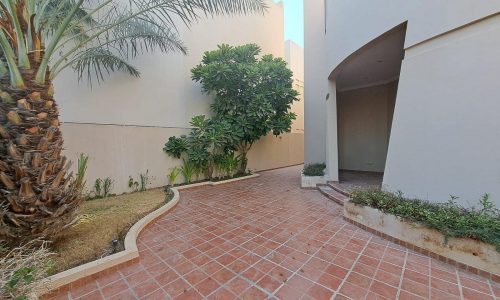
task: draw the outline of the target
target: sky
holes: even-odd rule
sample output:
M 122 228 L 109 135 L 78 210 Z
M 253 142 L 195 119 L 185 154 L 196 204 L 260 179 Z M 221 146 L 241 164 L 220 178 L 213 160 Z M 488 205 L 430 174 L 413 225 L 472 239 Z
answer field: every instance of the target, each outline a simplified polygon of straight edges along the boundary
M 304 13 L 303 0 L 283 0 L 285 7 L 285 40 L 292 40 L 303 47 L 304 45 Z

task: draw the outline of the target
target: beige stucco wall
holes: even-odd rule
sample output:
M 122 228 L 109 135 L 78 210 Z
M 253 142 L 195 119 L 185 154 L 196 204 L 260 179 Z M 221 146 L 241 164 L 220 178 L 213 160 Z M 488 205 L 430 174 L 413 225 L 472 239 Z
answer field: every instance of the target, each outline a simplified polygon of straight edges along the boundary
M 321 96 L 335 91 L 335 78 L 328 79 L 332 71 L 357 50 L 394 27 L 404 22 L 408 22 L 405 46 L 405 56 L 401 73 L 384 181 L 384 185 L 387 189 L 404 191 L 407 195 L 439 202 L 447 201 L 450 195 L 460 196 L 459 203 L 468 206 L 474 205 L 482 194 L 489 192 L 493 201 L 500 207 L 500 163 L 498 159 L 500 119 L 496 115 L 500 109 L 498 99 L 499 89 L 496 80 L 500 71 L 500 61 L 496 52 L 500 45 L 500 2 L 495 0 L 481 0 L 410 1 L 388 0 L 375 1 L 363 0 L 305 0 L 306 24 L 305 48 L 306 74 L 305 121 L 306 161 L 325 159 L 330 166 L 328 170 L 330 178 L 337 178 L 336 160 L 338 156 L 336 119 L 337 115 L 334 109 L 335 97 L 325 102 L 320 100 Z M 322 111 L 327 111 L 328 118 L 324 121 Z
M 299 92 L 299 101 L 294 102 L 292 109 L 296 114 L 297 118 L 293 124 L 292 129 L 292 133 L 304 133 L 304 50 L 301 46 L 290 40 L 285 41 L 285 59 L 288 63 L 289 68 L 293 71 L 294 89 Z
M 188 55 L 184 56 L 176 53 L 164 54 L 159 53 L 140 56 L 133 62 L 141 71 L 141 78 L 133 78 L 125 74 L 116 73 L 103 83 L 90 88 L 84 83 L 79 84 L 76 76 L 69 70 L 59 76 L 55 83 L 57 100 L 60 106 L 65 141 L 66 155 L 75 162 L 79 153 L 87 153 L 90 157 L 87 180 L 88 184 L 92 185 L 96 178 L 112 178 L 115 182 L 114 193 L 129 192 L 127 185 L 129 176 L 133 176 L 137 181 L 139 173 L 145 173 L 147 169 L 152 179 L 151 188 L 167 184 L 166 175 L 173 166 L 178 165 L 179 161 L 169 158 L 162 150 L 169 136 L 189 133 L 189 122 L 194 115 L 209 114 L 210 97 L 202 94 L 200 86 L 192 82 L 190 70 L 200 62 L 204 52 L 215 49 L 221 43 L 236 45 L 255 43 L 262 47 L 263 54 L 271 54 L 281 57 L 285 57 L 283 4 L 268 1 L 269 9 L 266 15 L 256 15 L 208 18 L 193 25 L 190 30 L 180 26 L 180 34 L 189 50 Z M 249 167 L 255 170 L 268 169 L 303 163 L 303 134 L 298 123 L 293 132 L 277 139 L 272 137 L 266 137 L 255 145 L 250 154 Z M 299 115 L 303 109 L 298 102 L 294 107 Z
M 392 112 L 394 107 L 396 83 L 342 92 L 337 93 L 338 119 L 339 168 L 345 170 L 349 170 L 379 172 L 384 172 L 387 154 L 392 116 Z

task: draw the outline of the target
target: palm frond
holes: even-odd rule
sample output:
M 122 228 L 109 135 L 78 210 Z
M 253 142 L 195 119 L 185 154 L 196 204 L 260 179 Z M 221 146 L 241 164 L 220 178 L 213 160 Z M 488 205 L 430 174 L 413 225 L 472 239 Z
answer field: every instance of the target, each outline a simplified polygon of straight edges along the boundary
M 99 83 L 104 80 L 104 76 L 116 71 L 121 71 L 126 72 L 132 76 L 139 77 L 140 73 L 136 68 L 118 55 L 113 53 L 109 50 L 101 48 L 92 48 L 86 50 L 78 55 L 70 64 L 77 73 L 80 80 L 85 76 L 90 85 L 95 77 Z

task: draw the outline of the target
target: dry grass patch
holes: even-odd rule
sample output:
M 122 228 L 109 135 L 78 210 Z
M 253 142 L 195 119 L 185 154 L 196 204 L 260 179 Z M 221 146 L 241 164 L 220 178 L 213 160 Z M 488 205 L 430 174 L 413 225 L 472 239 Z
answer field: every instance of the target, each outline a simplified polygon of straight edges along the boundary
M 123 195 L 102 199 L 84 202 L 81 208 L 81 215 L 79 221 L 74 225 L 63 232 L 60 238 L 57 239 L 52 246 L 57 255 L 53 258 L 56 263 L 57 272 L 63 271 L 99 258 L 111 254 L 112 248 L 112 240 L 117 239 L 122 241 L 131 226 L 148 214 L 165 204 L 165 194 L 163 189 L 154 189 L 148 191 L 137 193 Z M 124 249 L 120 241 L 120 250 Z

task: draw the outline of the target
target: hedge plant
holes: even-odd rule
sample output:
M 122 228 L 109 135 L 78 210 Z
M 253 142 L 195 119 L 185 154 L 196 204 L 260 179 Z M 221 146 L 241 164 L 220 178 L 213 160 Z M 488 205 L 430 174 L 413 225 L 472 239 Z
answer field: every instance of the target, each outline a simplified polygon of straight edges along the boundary
M 395 193 L 377 190 L 370 190 L 368 191 L 356 191 L 352 193 L 352 203 L 363 206 L 367 206 L 378 209 L 385 213 L 391 214 L 399 217 L 406 221 L 418 223 L 432 229 L 436 229 L 444 234 L 446 239 L 451 238 L 469 238 L 481 241 L 496 246 L 496 250 L 500 252 L 500 214 L 499 210 L 495 208 L 488 194 L 485 194 L 480 201 L 478 207 L 466 208 L 457 205 L 455 196 L 447 203 L 438 204 L 416 199 L 406 199 L 402 193 Z

